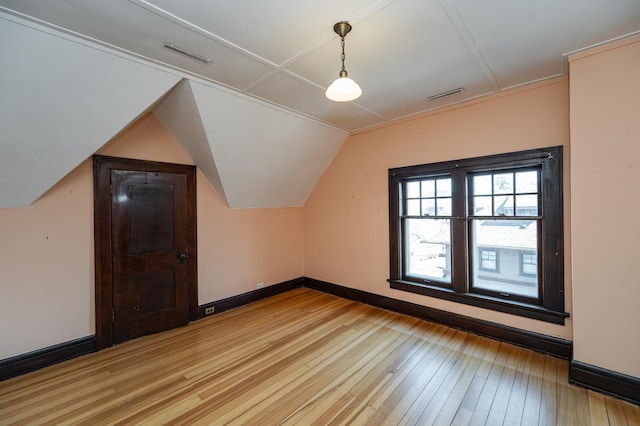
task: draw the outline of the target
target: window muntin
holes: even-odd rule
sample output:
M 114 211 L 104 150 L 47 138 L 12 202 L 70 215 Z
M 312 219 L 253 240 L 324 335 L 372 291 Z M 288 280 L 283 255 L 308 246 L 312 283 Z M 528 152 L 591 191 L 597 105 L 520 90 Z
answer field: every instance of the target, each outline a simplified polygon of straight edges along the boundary
M 502 171 L 490 173 L 480 173 L 469 176 L 470 207 L 469 216 L 497 217 L 514 216 L 539 216 L 539 170 L 533 169 L 515 169 L 510 171 Z
M 440 177 L 429 179 L 413 180 L 407 181 L 405 189 L 406 197 L 405 199 L 406 203 L 403 216 L 428 216 L 451 217 L 451 177 Z
M 562 192 L 562 147 L 550 148 L 394 169 L 389 169 L 390 189 L 390 243 L 391 287 L 561 324 L 567 315 L 564 311 L 563 283 Z

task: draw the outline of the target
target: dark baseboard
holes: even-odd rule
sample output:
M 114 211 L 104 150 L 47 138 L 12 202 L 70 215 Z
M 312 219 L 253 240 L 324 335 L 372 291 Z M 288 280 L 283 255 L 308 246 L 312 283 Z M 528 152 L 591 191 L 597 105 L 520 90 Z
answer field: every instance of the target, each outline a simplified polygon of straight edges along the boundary
M 633 377 L 599 367 L 573 360 L 569 364 L 569 382 L 578 385 L 614 396 L 620 398 L 637 405 L 640 405 L 640 378 Z
M 420 318 L 513 344 L 564 359 L 571 360 L 572 352 L 572 342 L 567 340 L 528 331 L 432 308 L 334 284 L 309 278 L 304 278 L 304 286 L 340 297 L 360 302 L 392 311 Z
M 207 316 L 210 316 L 266 298 L 298 288 L 303 287 L 304 278 L 297 278 L 281 283 L 272 285 L 249 292 L 201 305 L 197 308 L 197 318 L 201 319 Z M 205 310 L 210 307 L 214 307 L 214 313 L 205 316 Z
M 89 336 L 77 339 L 6 359 L 0 361 L 0 381 L 4 380 L 49 366 L 96 351 L 96 341 L 95 336 Z

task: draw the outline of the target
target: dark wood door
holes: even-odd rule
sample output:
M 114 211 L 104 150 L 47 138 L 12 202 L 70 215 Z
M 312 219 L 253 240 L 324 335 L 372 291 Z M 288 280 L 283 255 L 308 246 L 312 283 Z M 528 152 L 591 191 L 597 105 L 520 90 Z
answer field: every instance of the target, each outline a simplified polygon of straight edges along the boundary
M 141 336 L 185 325 L 195 317 L 195 278 L 196 274 L 195 219 L 195 177 L 193 167 L 100 157 L 96 157 L 96 183 L 98 187 L 108 185 L 108 197 L 101 193 L 96 195 L 96 239 L 101 238 L 101 244 L 95 246 L 101 257 L 96 264 L 97 328 L 96 337 L 100 348 Z M 110 309 L 111 319 L 106 320 Z
M 111 170 L 112 198 L 113 284 L 114 324 L 114 344 L 138 337 L 188 324 L 188 264 L 190 255 L 186 236 L 183 231 L 187 224 L 187 202 L 186 177 L 182 174 Z

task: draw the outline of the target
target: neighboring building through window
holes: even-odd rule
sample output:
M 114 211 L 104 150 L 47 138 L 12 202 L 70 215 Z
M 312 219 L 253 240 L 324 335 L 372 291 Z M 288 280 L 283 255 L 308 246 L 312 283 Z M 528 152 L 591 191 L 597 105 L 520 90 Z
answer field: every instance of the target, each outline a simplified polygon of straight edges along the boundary
M 563 272 L 562 215 L 562 148 L 549 148 L 456 161 L 389 169 L 390 207 L 390 241 L 391 287 L 557 323 L 564 323 Z

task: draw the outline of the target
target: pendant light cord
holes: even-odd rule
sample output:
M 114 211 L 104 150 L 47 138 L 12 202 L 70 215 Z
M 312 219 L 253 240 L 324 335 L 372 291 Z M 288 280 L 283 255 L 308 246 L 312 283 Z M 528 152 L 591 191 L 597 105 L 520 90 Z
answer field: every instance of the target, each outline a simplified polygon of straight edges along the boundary
M 341 57 L 342 67 L 342 71 L 346 71 L 344 63 L 345 61 L 345 38 L 343 37 L 341 37 L 341 42 L 342 52 Z

